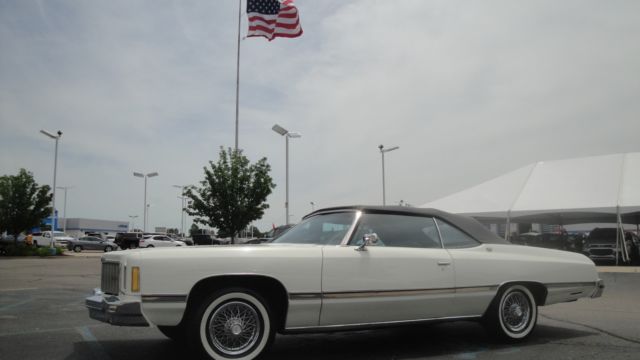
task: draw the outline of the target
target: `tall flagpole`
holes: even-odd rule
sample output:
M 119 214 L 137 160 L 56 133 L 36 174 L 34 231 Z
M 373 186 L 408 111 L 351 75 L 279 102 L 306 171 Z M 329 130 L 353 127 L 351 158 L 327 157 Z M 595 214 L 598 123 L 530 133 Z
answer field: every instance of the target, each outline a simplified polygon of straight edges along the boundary
M 240 65 L 240 44 L 241 36 L 240 38 L 241 26 L 242 2 L 242 0 L 238 0 L 239 4 L 238 19 L 237 47 L 237 56 L 236 91 L 236 102 L 235 125 L 235 150 L 238 151 L 239 141 L 239 87 Z

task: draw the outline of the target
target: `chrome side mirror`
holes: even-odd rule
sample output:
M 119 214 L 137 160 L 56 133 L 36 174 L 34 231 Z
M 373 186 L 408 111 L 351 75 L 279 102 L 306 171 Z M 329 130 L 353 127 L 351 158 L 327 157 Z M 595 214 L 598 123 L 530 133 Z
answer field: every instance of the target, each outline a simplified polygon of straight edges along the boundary
M 378 243 L 379 239 L 378 235 L 375 233 L 364 234 L 362 241 L 362 244 L 357 248 L 354 250 L 359 251 L 366 251 L 366 246 L 374 246 Z

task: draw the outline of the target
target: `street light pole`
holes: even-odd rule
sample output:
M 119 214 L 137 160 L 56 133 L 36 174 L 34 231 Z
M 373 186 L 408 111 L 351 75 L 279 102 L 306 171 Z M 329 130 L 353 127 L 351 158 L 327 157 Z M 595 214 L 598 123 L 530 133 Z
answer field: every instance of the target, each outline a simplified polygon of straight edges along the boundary
M 285 187 L 286 191 L 285 207 L 286 211 L 286 222 L 287 226 L 290 222 L 289 219 L 289 138 L 300 138 L 301 134 L 297 132 L 291 132 L 287 130 L 276 124 L 272 128 L 272 130 L 286 138 L 286 183 Z
M 311 211 L 313 212 L 315 207 L 315 204 L 312 200 L 310 203 L 311 207 Z
M 52 202 L 51 225 L 51 236 L 50 247 L 53 248 L 54 246 L 55 217 L 55 207 L 56 189 L 57 165 L 58 143 L 63 133 L 59 129 L 56 136 L 45 130 L 40 130 L 41 133 L 55 140 L 54 166 L 53 183 L 52 192 Z
M 59 189 L 64 190 L 64 204 L 63 209 L 64 219 L 63 228 L 63 232 L 66 233 L 67 223 L 66 209 L 67 207 L 67 190 L 73 188 L 73 186 L 67 186 L 63 187 L 56 187 Z
M 157 176 L 160 175 L 156 172 L 149 173 L 145 174 L 138 172 L 134 172 L 133 175 L 137 177 L 144 178 L 144 203 L 143 224 L 144 224 L 143 228 L 143 232 L 146 232 L 147 226 L 147 210 L 148 206 L 147 201 L 147 180 L 148 178 Z
M 386 206 L 386 199 L 385 178 L 385 159 L 384 154 L 391 151 L 399 149 L 399 146 L 395 146 L 384 150 L 384 146 L 382 144 L 378 146 L 378 147 L 380 151 L 382 159 L 382 188 L 383 206 Z
M 181 189 L 180 196 L 177 198 L 181 199 L 181 209 L 180 213 L 181 227 L 181 236 L 184 236 L 184 217 L 185 203 L 184 188 L 188 185 L 173 185 L 173 187 Z

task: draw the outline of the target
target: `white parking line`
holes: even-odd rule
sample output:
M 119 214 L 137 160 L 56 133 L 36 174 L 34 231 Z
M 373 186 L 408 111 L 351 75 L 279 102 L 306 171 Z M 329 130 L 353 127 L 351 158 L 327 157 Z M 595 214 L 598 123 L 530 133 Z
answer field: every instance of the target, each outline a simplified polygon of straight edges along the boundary
M 87 326 L 81 327 L 76 327 L 76 331 L 82 336 L 83 340 L 87 343 L 90 348 L 93 355 L 92 359 L 103 360 L 109 360 L 110 358 L 100 343 Z
M 25 299 L 25 300 L 10 304 L 2 306 L 0 306 L 0 312 L 3 311 L 13 308 L 18 307 L 25 304 L 33 301 L 35 299 L 30 298 L 29 299 Z
M 37 290 L 40 288 L 16 288 L 12 289 L 0 289 L 0 292 L 7 292 L 22 291 L 26 291 Z

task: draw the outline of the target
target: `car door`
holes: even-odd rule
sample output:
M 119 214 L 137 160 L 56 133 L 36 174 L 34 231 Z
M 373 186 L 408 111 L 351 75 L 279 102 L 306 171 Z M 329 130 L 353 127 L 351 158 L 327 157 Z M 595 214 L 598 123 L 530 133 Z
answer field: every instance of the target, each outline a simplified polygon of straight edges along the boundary
M 456 312 L 457 316 L 482 316 L 497 293 L 498 286 L 502 281 L 509 279 L 508 269 L 517 266 L 517 260 L 493 251 L 493 247 L 482 244 L 466 233 L 449 223 L 441 219 L 436 219 L 443 244 L 451 256 L 455 273 L 456 296 L 452 306 Z
M 323 248 L 322 294 L 322 307 L 319 326 L 330 326 L 409 321 L 446 317 L 452 315 L 451 304 L 455 294 L 454 283 L 454 275 L 449 254 L 442 247 L 434 220 L 430 217 L 377 213 L 364 213 L 360 220 L 348 246 L 327 246 Z M 377 244 L 358 249 L 364 235 L 376 233 L 379 240 Z
M 103 245 L 103 240 L 99 238 L 95 237 L 90 237 L 88 242 L 91 250 L 103 250 L 104 246 Z

